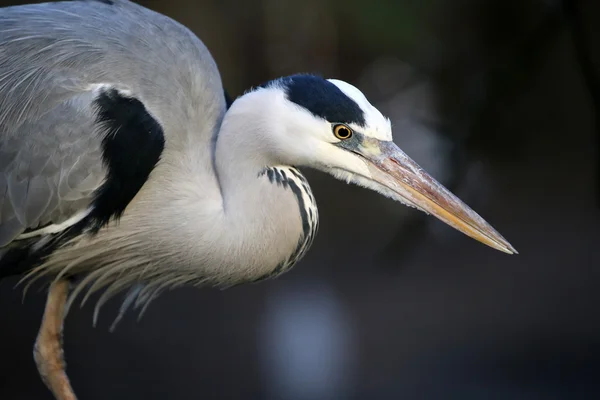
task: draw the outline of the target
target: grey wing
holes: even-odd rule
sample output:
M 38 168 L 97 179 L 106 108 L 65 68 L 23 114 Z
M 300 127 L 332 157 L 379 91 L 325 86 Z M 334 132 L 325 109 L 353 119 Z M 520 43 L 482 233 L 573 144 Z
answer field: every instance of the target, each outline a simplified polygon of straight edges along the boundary
M 100 187 L 107 175 L 102 162 L 101 139 L 94 134 L 95 118 L 92 92 L 85 92 L 74 96 L 60 103 L 40 116 L 31 116 L 18 126 L 11 129 L 5 125 L 5 132 L 0 132 L 0 248 L 9 244 L 27 232 L 41 228 L 49 229 L 67 223 L 87 210 L 93 198 L 94 191 Z
M 156 109 L 160 98 L 177 99 L 182 87 L 170 83 L 189 80 L 163 77 L 173 75 L 172 60 L 175 55 L 185 54 L 177 44 L 183 42 L 193 52 L 199 44 L 190 32 L 164 17 L 129 2 L 57 2 L 0 8 L 0 257 L 2 248 L 17 238 L 32 235 L 30 231 L 49 224 L 62 224 L 88 208 L 93 201 L 93 215 L 89 219 L 97 229 L 110 218 L 119 216 L 143 184 L 160 157 L 164 144 L 163 129 L 146 108 L 143 99 Z M 182 106 L 163 101 L 159 108 L 165 115 L 178 115 Z M 158 26 L 169 31 L 167 44 L 162 42 L 154 30 Z M 108 143 L 107 155 L 103 147 L 105 138 Z M 196 65 L 188 60 L 187 65 Z

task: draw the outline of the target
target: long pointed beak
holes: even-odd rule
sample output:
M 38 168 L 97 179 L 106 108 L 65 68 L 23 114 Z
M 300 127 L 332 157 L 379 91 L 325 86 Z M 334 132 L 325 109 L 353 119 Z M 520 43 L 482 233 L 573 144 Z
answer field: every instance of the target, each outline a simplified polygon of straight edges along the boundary
M 429 214 L 433 215 L 442 221 L 476 240 L 498 250 L 510 254 L 516 254 L 517 252 L 508 241 L 504 238 L 489 224 L 475 212 L 447 189 L 433 178 L 403 152 L 392 141 L 381 141 L 370 138 L 364 138 L 361 144 L 353 150 L 367 160 L 367 164 L 374 180 L 400 196 L 406 202 Z

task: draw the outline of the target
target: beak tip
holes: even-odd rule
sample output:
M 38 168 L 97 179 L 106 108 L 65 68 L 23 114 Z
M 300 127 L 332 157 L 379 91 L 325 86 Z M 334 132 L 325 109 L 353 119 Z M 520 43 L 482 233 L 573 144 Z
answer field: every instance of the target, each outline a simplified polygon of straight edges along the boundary
M 498 247 L 497 249 L 509 255 L 518 255 L 519 253 L 508 241 L 504 240 L 501 243 L 501 247 Z

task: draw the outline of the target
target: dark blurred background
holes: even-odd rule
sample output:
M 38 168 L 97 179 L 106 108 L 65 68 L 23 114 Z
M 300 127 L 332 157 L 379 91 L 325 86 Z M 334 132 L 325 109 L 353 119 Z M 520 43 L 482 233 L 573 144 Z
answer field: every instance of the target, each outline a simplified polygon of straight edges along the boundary
M 80 399 L 251 399 L 280 400 L 495 399 L 600 399 L 600 203 L 598 111 L 600 104 L 600 2 L 593 0 L 369 0 L 157 0 L 139 2 L 187 25 L 205 42 L 219 65 L 225 86 L 233 97 L 268 79 L 299 72 L 314 72 L 355 83 L 393 122 L 395 140 L 407 153 L 496 227 L 521 253 L 510 257 L 473 241 L 431 218 L 357 187 L 351 187 L 322 174 L 306 171 L 320 206 L 321 228 L 311 252 L 290 272 L 275 280 L 221 291 L 213 289 L 181 289 L 161 295 L 138 323 L 134 313 L 128 314 L 112 335 L 108 331 L 119 305 L 117 298 L 102 310 L 97 328 L 92 327 L 92 305 L 72 310 L 66 321 L 65 348 L 69 374 Z M 44 293 L 32 290 L 22 299 L 22 288 L 14 289 L 15 279 L 0 283 L 0 400 L 51 399 L 36 373 L 31 351 L 43 310 Z M 17 4 L 13 1 L 0 0 L 1 5 Z

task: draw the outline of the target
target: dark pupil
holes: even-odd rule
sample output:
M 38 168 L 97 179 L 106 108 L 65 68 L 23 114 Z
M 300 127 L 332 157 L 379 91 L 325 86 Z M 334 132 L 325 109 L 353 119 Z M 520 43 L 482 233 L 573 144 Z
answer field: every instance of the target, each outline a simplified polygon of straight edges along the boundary
M 349 136 L 350 134 L 349 130 L 346 128 L 339 128 L 338 131 L 338 135 L 341 137 L 345 138 Z

